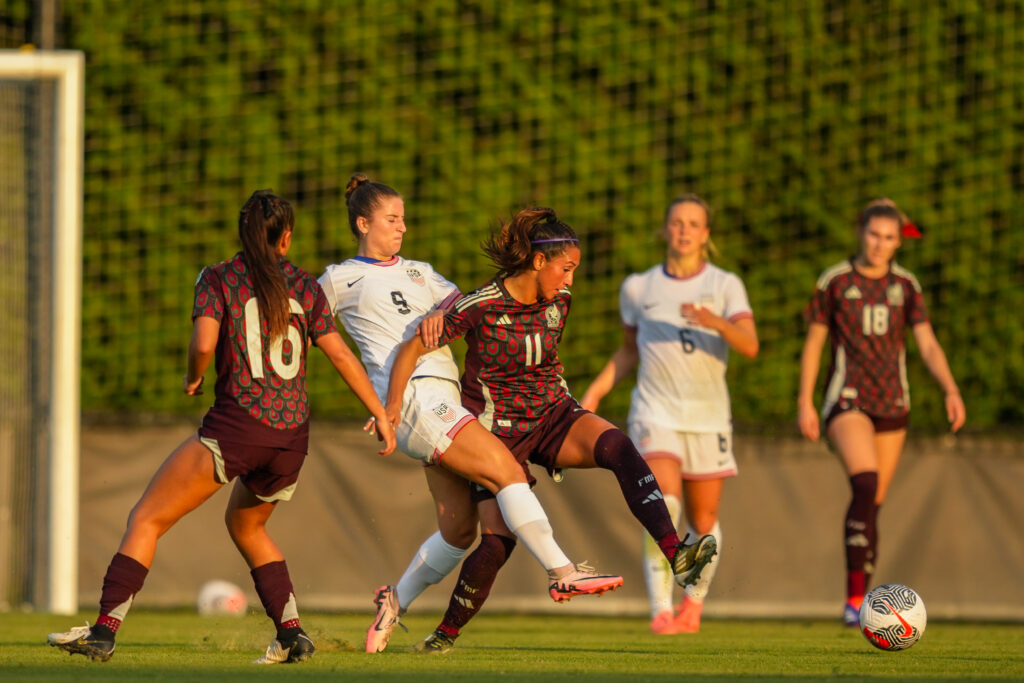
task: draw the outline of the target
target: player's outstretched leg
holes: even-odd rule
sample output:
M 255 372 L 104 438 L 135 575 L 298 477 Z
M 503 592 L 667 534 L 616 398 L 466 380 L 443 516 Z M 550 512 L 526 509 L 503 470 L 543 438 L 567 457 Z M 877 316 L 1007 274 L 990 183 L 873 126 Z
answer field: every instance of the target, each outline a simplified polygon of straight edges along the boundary
M 678 584 L 684 587 L 695 584 L 700 576 L 701 572 L 717 553 L 717 541 L 713 535 L 707 534 L 702 537 L 695 543 L 687 545 L 685 537 L 677 546 L 672 562 L 673 573 Z
M 394 586 L 386 585 L 379 587 L 375 593 L 374 601 L 377 607 L 376 618 L 368 629 L 365 646 L 365 652 L 370 653 L 378 653 L 385 650 L 395 626 L 400 626 L 404 629 L 404 625 L 400 623 L 400 609 L 397 591 Z
M 49 645 L 56 647 L 71 654 L 81 654 L 94 661 L 104 662 L 110 660 L 115 648 L 114 633 L 109 628 L 99 625 L 90 627 L 87 621 L 85 626 L 74 627 L 68 632 L 49 633 L 47 641 Z
M 623 585 L 623 577 L 616 575 L 609 575 L 598 572 L 591 566 L 584 562 L 574 564 L 572 571 L 565 575 L 551 580 L 549 587 L 549 593 L 554 601 L 559 602 L 567 601 L 576 595 L 600 595 L 608 591 L 612 591 Z

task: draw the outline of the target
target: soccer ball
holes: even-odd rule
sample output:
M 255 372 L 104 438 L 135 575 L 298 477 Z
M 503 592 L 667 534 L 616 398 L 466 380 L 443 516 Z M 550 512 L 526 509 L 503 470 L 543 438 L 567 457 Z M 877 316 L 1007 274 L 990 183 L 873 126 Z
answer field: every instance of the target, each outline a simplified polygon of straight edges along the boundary
M 241 615 L 245 613 L 247 608 L 247 600 L 243 591 L 236 585 L 230 582 L 222 580 L 211 580 L 202 585 L 198 594 L 197 607 L 199 614 L 207 616 L 214 615 Z
M 859 622 L 863 635 L 871 644 L 880 649 L 890 651 L 903 650 L 908 648 L 918 641 L 925 631 L 927 618 L 925 607 L 921 597 L 913 590 L 905 585 L 892 583 L 879 586 L 871 590 L 865 596 L 859 612 Z

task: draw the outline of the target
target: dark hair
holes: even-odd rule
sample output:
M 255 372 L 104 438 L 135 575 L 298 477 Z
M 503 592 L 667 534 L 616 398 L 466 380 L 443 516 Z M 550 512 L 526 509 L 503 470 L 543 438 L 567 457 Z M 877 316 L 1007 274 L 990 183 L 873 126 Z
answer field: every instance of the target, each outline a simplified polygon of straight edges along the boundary
M 896 205 L 892 200 L 884 197 L 870 201 L 858 217 L 858 228 L 862 231 L 867 227 L 871 219 L 878 217 L 889 218 L 896 221 L 901 227 L 909 221 L 906 216 Z
M 402 197 L 399 193 L 389 186 L 378 182 L 370 181 L 366 175 L 361 173 L 354 173 L 350 179 L 345 190 L 345 197 L 348 208 L 348 218 L 351 232 L 359 240 L 362 236 L 357 226 L 357 218 L 362 217 L 369 219 L 375 210 L 379 208 L 382 201 L 387 197 Z
M 664 222 L 667 225 L 671 213 L 675 206 L 686 203 L 693 203 L 703 208 L 705 212 L 707 225 L 710 228 L 712 216 L 711 210 L 706 201 L 697 194 L 688 193 L 676 197 L 670 202 L 665 211 Z M 712 256 L 719 257 L 719 251 L 710 237 L 702 249 L 702 257 L 704 261 L 710 261 Z
M 534 253 L 543 253 L 548 260 L 565 252 L 569 246 L 578 243 L 577 235 L 570 226 L 559 219 L 553 209 L 541 207 L 531 207 L 519 211 L 511 221 L 502 225 L 497 235 L 492 234 L 482 245 L 483 250 L 499 269 L 499 277 L 511 276 L 531 267 Z
M 294 213 L 290 203 L 274 194 L 271 189 L 255 191 L 242 207 L 239 217 L 238 229 L 245 262 L 255 291 L 261 318 L 266 321 L 271 339 L 282 337 L 286 334 L 290 319 L 290 307 L 285 279 L 280 267 L 280 256 L 276 250 L 284 233 L 292 231 L 294 226 Z

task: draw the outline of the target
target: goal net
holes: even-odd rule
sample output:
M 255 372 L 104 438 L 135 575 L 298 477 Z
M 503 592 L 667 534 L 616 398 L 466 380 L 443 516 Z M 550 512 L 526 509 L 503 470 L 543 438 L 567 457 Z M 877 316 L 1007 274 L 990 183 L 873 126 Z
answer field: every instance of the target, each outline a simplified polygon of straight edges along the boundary
M 30 605 L 68 614 L 77 610 L 79 375 L 80 265 L 83 56 L 77 52 L 25 52 L 0 50 L 0 211 L 0 296 L 5 310 L 0 339 L 0 459 L 0 607 Z

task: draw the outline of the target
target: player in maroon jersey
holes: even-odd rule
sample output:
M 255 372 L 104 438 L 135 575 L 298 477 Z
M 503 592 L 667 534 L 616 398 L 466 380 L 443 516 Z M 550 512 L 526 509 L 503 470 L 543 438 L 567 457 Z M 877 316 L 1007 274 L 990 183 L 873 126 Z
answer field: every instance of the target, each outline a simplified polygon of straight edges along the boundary
M 716 552 L 715 538 L 708 534 L 689 546 L 680 541 L 652 472 L 626 435 L 605 420 L 582 408 L 568 392 L 557 352 L 570 307 L 573 273 L 581 259 L 576 233 L 549 208 L 532 208 L 521 211 L 484 245 L 484 251 L 500 269 L 495 279 L 461 299 L 445 316 L 440 345 L 464 336 L 468 346 L 462 383 L 463 404 L 514 453 L 529 477 L 528 462 L 540 465 L 551 471 L 569 467 L 609 469 L 615 474 L 630 510 L 652 535 L 673 566 L 678 583 L 693 583 Z M 416 647 L 423 652 L 449 651 L 462 626 L 476 613 L 508 554 L 476 549 L 464 562 L 450 605 L 438 629 Z M 417 358 L 429 350 L 418 336 L 401 345 L 392 368 L 386 404 L 389 417 L 396 417 Z M 491 494 L 476 487 L 480 498 Z
M 266 190 L 254 193 L 241 209 L 238 228 L 243 250 L 229 260 L 203 269 L 196 283 L 193 316 L 194 325 L 182 390 L 189 395 L 200 395 L 205 371 L 216 356 L 215 403 L 203 419 L 202 426 L 166 459 L 131 512 L 126 531 L 104 577 L 97 623 L 50 635 L 48 643 L 72 654 L 80 653 L 95 661 L 106 661 L 113 655 L 115 634 L 142 585 L 154 558 L 158 539 L 180 519 L 236 477 L 225 517 L 231 538 L 250 567 L 256 590 L 278 633 L 257 663 L 299 662 L 309 658 L 316 648 L 301 627 L 292 586 L 282 553 L 264 528 L 278 501 L 291 499 L 308 446 L 308 405 L 305 381 L 307 346 L 316 344 L 375 418 L 384 456 L 394 449 L 396 436 L 361 364 L 346 346 L 334 325 L 329 305 L 318 282 L 286 259 L 293 237 L 294 215 L 289 203 Z
M 844 533 L 847 567 L 847 595 L 843 619 L 849 625 L 857 626 L 859 608 L 877 560 L 877 512 L 885 497 L 905 442 L 910 406 L 909 388 L 906 381 L 904 337 L 910 327 L 925 364 L 945 393 L 945 408 L 953 433 L 965 423 L 965 408 L 944 353 L 935 337 L 916 277 L 893 261 L 902 236 L 920 236 L 918 231 L 889 199 L 871 202 L 859 219 L 860 252 L 854 257 L 824 271 L 806 311 L 809 327 L 802 355 L 798 407 L 798 425 L 805 438 L 817 441 L 820 435 L 819 417 L 812 400 L 825 338 L 831 337 L 831 360 L 821 413 L 829 440 L 839 452 L 849 476 L 853 494 L 845 519 Z

